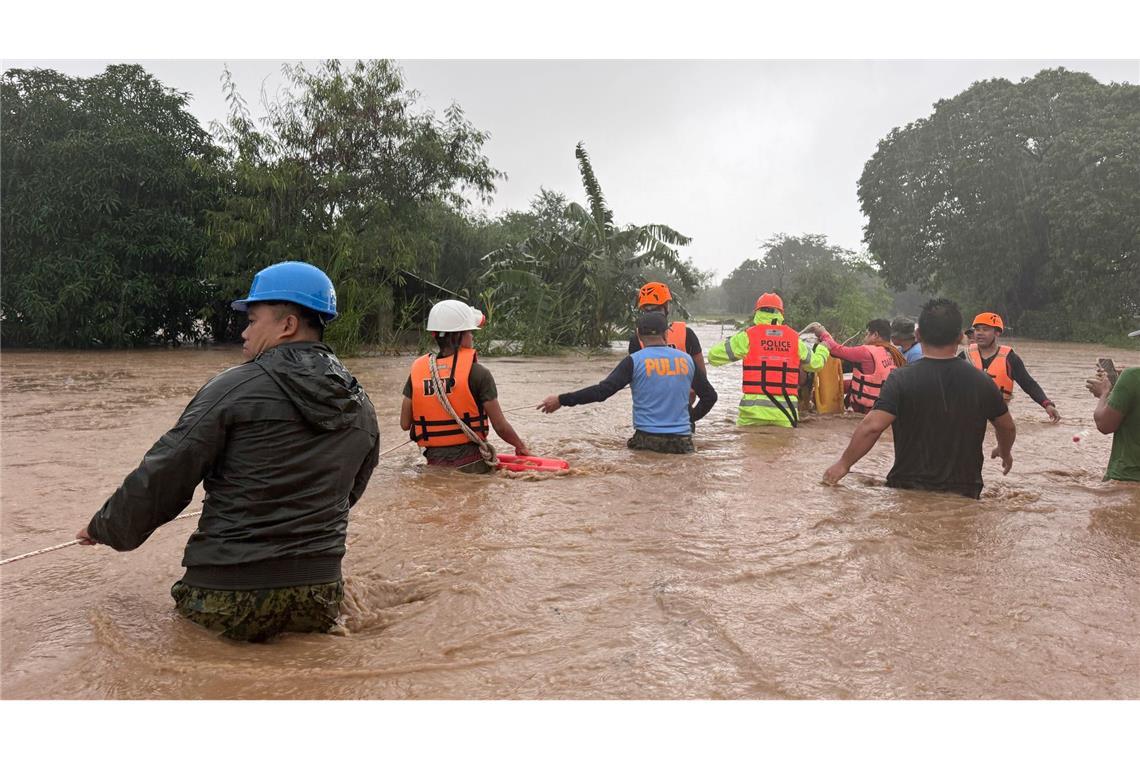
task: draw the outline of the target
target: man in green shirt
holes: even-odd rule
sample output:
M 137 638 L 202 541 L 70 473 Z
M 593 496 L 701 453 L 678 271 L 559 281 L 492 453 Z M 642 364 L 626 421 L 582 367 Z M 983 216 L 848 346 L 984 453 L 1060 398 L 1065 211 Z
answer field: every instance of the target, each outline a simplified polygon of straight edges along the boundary
M 1140 368 L 1134 367 L 1123 371 L 1113 386 L 1103 370 L 1098 368 L 1096 377 L 1087 381 L 1086 387 L 1099 400 L 1093 417 L 1098 430 L 1104 434 L 1113 434 L 1113 442 L 1105 480 L 1140 481 Z

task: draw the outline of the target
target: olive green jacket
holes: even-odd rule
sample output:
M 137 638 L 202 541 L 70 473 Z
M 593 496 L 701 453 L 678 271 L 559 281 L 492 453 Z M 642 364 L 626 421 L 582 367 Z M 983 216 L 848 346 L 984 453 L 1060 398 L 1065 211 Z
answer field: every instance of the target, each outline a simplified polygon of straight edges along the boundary
M 183 557 L 186 584 L 219 589 L 258 589 L 322 583 L 340 580 L 340 561 L 344 554 L 349 509 L 359 499 L 378 460 L 379 433 L 374 409 L 365 391 L 324 343 L 298 342 L 275 347 L 244 364 L 225 370 L 205 384 L 186 408 L 176 425 L 159 439 L 88 524 L 91 538 L 123 552 L 140 546 L 157 527 L 175 518 L 189 503 L 200 482 L 206 493 L 198 528 L 190 537 Z

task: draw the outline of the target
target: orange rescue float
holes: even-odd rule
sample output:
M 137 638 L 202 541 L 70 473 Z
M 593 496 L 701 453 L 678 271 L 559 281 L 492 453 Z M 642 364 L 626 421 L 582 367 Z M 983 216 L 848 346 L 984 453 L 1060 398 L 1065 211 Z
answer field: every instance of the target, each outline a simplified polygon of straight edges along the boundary
M 551 458 L 543 458 L 531 456 L 503 455 L 498 455 L 499 469 L 504 469 L 515 472 L 535 471 L 540 472 L 556 472 L 569 470 L 569 463 L 564 460 Z

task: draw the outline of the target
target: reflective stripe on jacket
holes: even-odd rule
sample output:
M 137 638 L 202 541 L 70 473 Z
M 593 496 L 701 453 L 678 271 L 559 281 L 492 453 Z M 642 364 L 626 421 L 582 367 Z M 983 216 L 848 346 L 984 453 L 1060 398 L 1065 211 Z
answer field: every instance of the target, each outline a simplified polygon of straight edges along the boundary
M 436 397 L 430 369 L 430 355 L 423 355 L 413 363 L 411 371 L 412 409 L 411 438 L 423 448 L 460 445 L 472 443 Z M 437 357 L 436 364 L 439 377 L 446 387 L 447 398 L 457 414 L 482 440 L 487 438 L 488 428 L 486 412 L 477 403 L 470 390 L 469 381 L 470 370 L 476 359 L 476 351 L 470 348 L 459 348 L 456 354 L 445 357 Z
M 782 410 L 770 402 L 764 394 L 744 393 L 739 404 L 737 424 L 741 426 L 756 425 L 792 427 L 791 422 Z M 710 347 L 707 354 L 709 364 L 714 367 L 742 360 L 747 356 L 751 348 L 748 330 L 743 330 Z M 815 372 L 822 368 L 831 353 L 822 343 L 811 349 L 796 335 L 800 371 Z M 762 321 L 762 314 L 758 311 L 754 318 L 757 324 L 783 324 L 782 316 L 774 315 L 774 319 Z M 798 403 L 798 394 L 789 393 L 789 398 L 794 403 Z M 778 407 L 783 407 L 785 403 L 781 397 Z

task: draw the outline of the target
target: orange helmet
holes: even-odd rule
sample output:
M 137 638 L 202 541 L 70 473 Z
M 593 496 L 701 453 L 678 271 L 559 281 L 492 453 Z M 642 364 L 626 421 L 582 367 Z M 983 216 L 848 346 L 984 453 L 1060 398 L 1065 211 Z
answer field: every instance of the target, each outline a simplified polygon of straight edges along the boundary
M 776 309 L 782 314 L 784 313 L 784 305 L 781 297 L 774 293 L 763 293 L 757 300 L 754 307 L 754 311 L 766 307 Z
M 638 309 L 648 305 L 664 305 L 671 300 L 671 294 L 667 285 L 660 282 L 648 282 L 639 290 L 638 305 Z
M 1002 319 L 998 314 L 990 312 L 985 312 L 977 315 L 971 324 L 971 326 L 983 325 L 993 327 L 1000 331 L 1004 331 L 1004 324 Z

